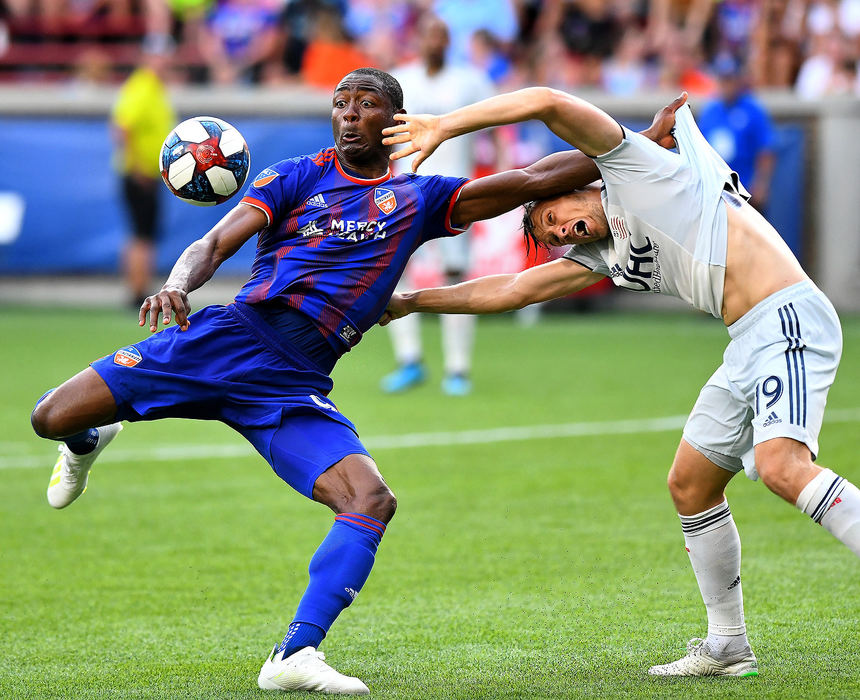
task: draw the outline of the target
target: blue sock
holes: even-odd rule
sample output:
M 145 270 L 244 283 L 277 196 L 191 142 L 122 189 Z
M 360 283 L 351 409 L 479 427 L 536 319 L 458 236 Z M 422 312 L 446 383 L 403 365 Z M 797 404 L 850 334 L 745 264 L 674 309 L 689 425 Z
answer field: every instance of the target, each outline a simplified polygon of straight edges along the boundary
M 343 513 L 336 516 L 334 525 L 313 556 L 309 566 L 310 582 L 300 602 L 294 619 L 278 650 L 286 657 L 306 646 L 318 646 L 339 614 L 350 605 L 367 580 L 373 565 L 376 551 L 386 528 L 385 524 L 366 515 L 354 513 Z
M 94 428 L 90 428 L 77 434 L 67 437 L 62 440 L 74 454 L 81 455 L 90 453 L 97 447 L 99 436 L 98 430 Z
M 287 632 L 277 651 L 279 653 L 283 652 L 283 659 L 288 656 L 305 647 L 309 646 L 317 648 L 324 638 L 326 634 L 325 630 L 313 624 L 300 622 L 292 622 L 289 627 Z

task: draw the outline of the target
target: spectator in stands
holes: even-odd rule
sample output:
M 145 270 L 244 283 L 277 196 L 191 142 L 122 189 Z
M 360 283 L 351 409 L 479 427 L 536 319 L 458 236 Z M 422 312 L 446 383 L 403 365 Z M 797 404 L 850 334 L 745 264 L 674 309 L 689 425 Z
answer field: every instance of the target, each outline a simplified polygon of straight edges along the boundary
M 675 45 L 677 41 L 689 48 L 700 47 L 715 3 L 711 0 L 651 0 L 649 4 L 648 30 L 652 44 L 656 50 L 662 52 Z
M 408 47 L 414 44 L 413 39 L 420 13 L 415 3 L 398 0 L 350 0 L 344 20 L 344 27 L 360 49 L 369 59 L 371 65 L 387 70 L 403 62 L 406 58 L 403 47 Z
M 754 84 L 763 87 L 787 90 L 793 89 L 798 70 L 799 54 L 797 45 L 794 41 L 780 36 L 774 36 L 768 43 L 762 55 L 757 55 L 753 57 L 756 62 L 756 67 L 754 74 L 757 78 Z
M 278 46 L 276 51 L 280 59 L 276 73 L 287 80 L 298 79 L 302 64 L 303 57 L 311 34 L 315 13 L 320 4 L 319 0 L 286 0 L 280 12 L 279 21 L 280 28 Z
M 518 35 L 519 26 L 513 0 L 432 0 L 432 11 L 448 26 L 450 34 L 450 45 L 447 58 L 454 64 L 468 62 L 471 39 L 475 32 L 481 29 L 486 29 L 503 44 L 509 44 L 515 41 Z
M 482 28 L 473 33 L 470 43 L 470 64 L 477 68 L 483 73 L 496 85 L 502 84 L 511 77 L 512 69 L 511 61 L 501 43 L 489 30 Z
M 594 87 L 601 86 L 603 62 L 611 57 L 621 39 L 623 28 L 611 5 L 600 0 L 579 0 L 578 2 L 568 3 L 563 7 L 558 18 L 557 30 L 570 53 L 575 57 L 579 64 L 580 72 L 578 84 Z
M 663 40 L 663 48 L 660 55 L 661 63 L 660 88 L 667 90 L 675 90 L 679 88 L 694 96 L 710 96 L 715 94 L 717 89 L 716 81 L 707 72 L 700 45 L 692 46 L 686 43 L 680 30 L 670 28 Z
M 808 55 L 801 65 L 795 85 L 795 92 L 799 97 L 810 100 L 837 93 L 839 89 L 838 71 L 845 61 L 850 58 L 845 49 L 845 41 L 837 29 L 833 29 L 827 34 L 813 34 L 812 47 Z
M 752 196 L 750 202 L 762 212 L 766 209 L 775 159 L 775 135 L 769 115 L 764 107 L 751 91 L 742 66 L 736 58 L 728 54 L 723 54 L 714 62 L 714 71 L 718 79 L 719 92 L 716 98 L 705 105 L 698 119 L 699 128 L 708 141 L 738 176 Z
M 141 8 L 147 37 L 172 36 L 177 45 L 176 57 L 196 64 L 199 60 L 200 53 L 198 48 L 202 39 L 204 23 L 213 4 L 213 0 L 141 0 Z M 202 78 L 196 74 L 189 77 Z M 198 73 L 201 69 L 194 67 Z
M 206 19 L 206 30 L 199 34 L 198 48 L 208 67 L 210 80 L 220 84 L 232 84 L 238 82 L 259 82 L 267 65 L 280 59 L 277 54 L 278 40 L 278 9 L 264 0 L 220 0 Z
M 602 69 L 602 86 L 607 93 L 617 96 L 628 96 L 635 95 L 651 85 L 655 81 L 650 74 L 645 60 L 646 46 L 646 39 L 644 33 L 638 28 L 634 26 L 628 26 L 625 30 L 617 49 L 612 57 L 604 62 Z
M 716 51 L 731 53 L 737 56 L 742 56 L 747 52 L 752 42 L 752 34 L 760 19 L 762 0 L 723 0 L 714 4 L 714 22 L 717 34 L 717 42 Z
M 358 68 L 368 65 L 369 60 L 354 44 L 344 28 L 340 12 L 336 8 L 321 7 L 316 14 L 311 36 L 303 57 L 301 75 L 304 82 L 314 88 L 332 90 L 343 76 Z
M 123 268 L 133 307 L 138 308 L 149 293 L 154 269 L 154 258 L 161 188 L 160 170 L 156 156 L 164 139 L 176 123 L 176 117 L 168 96 L 164 81 L 170 62 L 170 44 L 150 40 L 144 43 L 142 64 L 134 71 L 121 88 L 111 116 L 112 129 L 116 142 L 115 162 L 121 177 L 122 193 L 130 224 L 130 235 L 123 253 Z

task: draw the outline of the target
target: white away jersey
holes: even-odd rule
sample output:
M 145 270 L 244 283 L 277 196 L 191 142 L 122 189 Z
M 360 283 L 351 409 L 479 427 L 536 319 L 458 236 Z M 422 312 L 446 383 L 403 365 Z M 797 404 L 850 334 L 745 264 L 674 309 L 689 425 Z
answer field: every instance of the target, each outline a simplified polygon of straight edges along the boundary
M 697 127 L 687 105 L 676 112 L 675 138 L 679 152 L 666 150 L 640 134 L 624 130 L 624 139 L 615 149 L 594 159 L 603 177 L 602 204 L 609 224 L 610 236 L 602 240 L 572 246 L 564 256 L 609 277 L 616 285 L 636 291 L 668 294 L 685 300 L 696 308 L 721 317 L 727 241 L 727 214 L 720 198 L 727 189 L 749 198 L 734 173 L 707 142 Z

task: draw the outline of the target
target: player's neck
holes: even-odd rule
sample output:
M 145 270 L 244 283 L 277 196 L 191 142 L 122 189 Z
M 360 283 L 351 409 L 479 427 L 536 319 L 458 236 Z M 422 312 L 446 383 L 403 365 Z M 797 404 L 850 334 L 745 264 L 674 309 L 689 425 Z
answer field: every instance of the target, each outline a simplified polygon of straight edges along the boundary
M 431 77 L 436 75 L 440 73 L 443 69 L 445 65 L 444 58 L 440 60 L 427 60 L 425 63 L 425 67 L 427 75 Z
M 389 171 L 389 161 L 387 153 L 382 154 L 382 157 L 359 161 L 348 159 L 336 152 L 339 163 L 342 169 L 349 175 L 361 179 L 377 179 L 385 176 Z

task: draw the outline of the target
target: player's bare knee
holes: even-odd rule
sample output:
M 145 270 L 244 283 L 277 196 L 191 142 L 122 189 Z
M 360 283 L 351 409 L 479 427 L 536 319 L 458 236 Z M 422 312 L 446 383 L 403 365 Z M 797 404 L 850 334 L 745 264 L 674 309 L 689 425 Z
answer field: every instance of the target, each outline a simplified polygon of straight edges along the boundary
M 386 483 L 382 482 L 375 487 L 362 494 L 356 493 L 343 510 L 347 512 L 356 512 L 368 515 L 384 523 L 388 523 L 394 516 L 397 505 L 396 498 Z
M 756 466 L 760 479 L 770 491 L 790 502 L 795 502 L 799 490 L 798 484 L 806 481 L 799 475 L 806 472 L 811 466 L 811 460 L 805 460 L 795 455 L 775 453 L 764 459 L 757 459 Z
M 808 447 L 802 443 L 789 439 L 775 439 L 756 445 L 755 456 L 756 468 L 761 479 L 768 489 L 793 504 L 801 490 L 815 475 L 820 470 L 814 464 Z
M 695 491 L 695 485 L 689 475 L 675 465 L 673 465 L 668 474 L 667 479 L 667 485 L 671 496 L 677 508 L 681 508 L 687 505 L 693 498 Z
M 38 404 L 33 410 L 31 414 L 31 424 L 36 434 L 40 437 L 48 439 L 57 439 L 63 436 L 62 432 L 63 420 L 63 413 L 49 395 Z

